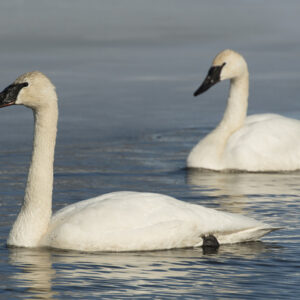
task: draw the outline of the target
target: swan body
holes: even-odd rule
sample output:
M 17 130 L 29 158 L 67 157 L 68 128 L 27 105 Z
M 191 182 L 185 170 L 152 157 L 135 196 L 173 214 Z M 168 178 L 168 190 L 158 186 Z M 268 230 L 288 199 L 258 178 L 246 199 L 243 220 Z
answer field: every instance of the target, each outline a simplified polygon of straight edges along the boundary
M 120 251 L 166 249 L 201 246 L 203 242 L 202 236 L 213 234 L 221 244 L 257 239 L 257 235 L 262 235 L 270 231 L 270 227 L 247 217 L 222 212 L 196 205 L 186 203 L 165 195 L 151 193 L 129 192 L 116 192 L 107 194 L 71 205 L 57 212 L 51 220 L 48 233 L 41 242 L 45 245 L 57 248 L 84 250 Z
M 47 247 L 87 251 L 132 251 L 165 249 L 201 246 L 206 236 L 214 235 L 220 244 L 254 240 L 275 229 L 265 224 L 244 216 L 223 212 L 184 202 L 162 194 L 131 192 L 117 192 L 107 194 L 70 205 L 58 211 L 52 217 L 52 197 L 54 153 L 58 113 L 56 92 L 54 87 L 48 78 L 40 72 L 31 72 L 21 76 L 0 94 L 0 107 L 16 104 L 22 104 L 32 109 L 34 113 L 35 126 L 32 158 L 22 207 L 8 237 L 7 244 L 11 246 L 28 247 Z
M 241 55 L 231 50 L 225 50 L 217 55 L 207 76 L 203 83 L 194 94 L 196 96 L 202 93 L 221 80 L 230 79 L 230 89 L 227 107 L 222 120 L 218 126 L 198 143 L 192 150 L 188 157 L 187 162 L 187 167 L 212 169 L 217 171 L 231 169 L 256 172 L 265 171 L 290 171 L 300 169 L 300 121 L 275 114 L 259 114 L 246 117 L 248 103 L 249 77 L 247 63 Z

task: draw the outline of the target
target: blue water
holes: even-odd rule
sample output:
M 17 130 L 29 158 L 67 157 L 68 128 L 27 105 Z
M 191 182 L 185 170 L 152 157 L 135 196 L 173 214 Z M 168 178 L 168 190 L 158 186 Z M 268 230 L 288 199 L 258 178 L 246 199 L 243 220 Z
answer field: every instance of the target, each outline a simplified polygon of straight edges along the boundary
M 239 1 L 235 0 L 223 1 L 144 1 L 140 0 L 98 1 L 67 1 L 9 0 L 1 2 L 0 17 L 0 85 L 4 88 L 22 73 L 37 69 L 48 75 L 56 85 L 60 104 L 59 131 L 56 152 L 53 209 L 57 210 L 68 204 L 111 191 L 124 190 L 148 191 L 164 193 L 186 201 L 217 209 L 248 215 L 282 229 L 265 237 L 260 242 L 223 246 L 213 253 L 203 253 L 202 249 L 195 249 L 134 253 L 86 253 L 31 249 L 7 249 L 5 243 L 9 230 L 21 205 L 30 157 L 32 137 L 32 113 L 24 107 L 13 107 L 0 110 L 0 299 L 28 298 L 33 299 L 97 299 L 101 298 L 212 299 L 220 298 L 257 299 L 297 299 L 300 294 L 300 172 L 259 174 L 251 173 L 223 173 L 185 170 L 185 160 L 192 146 L 216 125 L 225 108 L 228 83 L 222 83 L 196 100 L 191 95 L 205 75 L 214 56 L 227 47 L 243 53 L 249 65 L 250 75 L 249 113 L 274 112 L 300 119 L 299 83 L 300 75 L 299 3 L 295 1 Z

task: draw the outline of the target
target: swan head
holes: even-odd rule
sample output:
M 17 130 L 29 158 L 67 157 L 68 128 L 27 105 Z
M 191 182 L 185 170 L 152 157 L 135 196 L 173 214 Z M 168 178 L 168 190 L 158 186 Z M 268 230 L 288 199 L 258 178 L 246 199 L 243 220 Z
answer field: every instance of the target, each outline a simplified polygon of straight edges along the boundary
M 210 68 L 206 77 L 200 87 L 194 92 L 194 96 L 198 96 L 200 94 L 204 92 L 217 83 L 223 80 L 230 79 L 234 79 L 239 77 L 248 72 L 247 64 L 243 56 L 236 52 L 228 49 L 221 52 L 217 55 L 213 61 L 211 68 Z
M 57 99 L 54 85 L 51 82 L 43 73 L 36 71 L 32 72 L 26 73 L 20 76 L 11 84 L 3 90 L 0 94 L 0 108 L 2 107 L 14 105 L 23 105 L 31 108 L 35 110 L 45 106 L 53 99 Z

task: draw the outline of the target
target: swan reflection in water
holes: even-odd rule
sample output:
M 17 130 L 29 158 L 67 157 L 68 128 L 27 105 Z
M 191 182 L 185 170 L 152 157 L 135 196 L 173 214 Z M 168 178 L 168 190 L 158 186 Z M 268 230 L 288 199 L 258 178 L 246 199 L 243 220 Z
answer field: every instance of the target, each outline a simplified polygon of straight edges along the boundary
M 254 259 L 262 253 L 273 252 L 274 246 L 259 241 L 246 243 L 227 245 L 222 246 L 212 254 L 204 254 L 201 248 L 145 252 L 113 253 L 86 253 L 70 251 L 43 249 L 9 248 L 10 258 L 10 263 L 17 268 L 16 272 L 11 274 L 11 278 L 15 289 L 21 289 L 27 298 L 50 299 L 60 297 L 65 293 L 70 297 L 82 296 L 87 293 L 93 293 L 93 297 L 99 297 L 103 295 L 123 295 L 128 292 L 138 295 L 145 293 L 153 293 L 153 289 L 159 293 L 171 293 L 170 284 L 175 283 L 177 287 L 175 293 L 189 293 L 191 288 L 186 286 L 187 281 L 197 281 L 197 289 L 206 285 L 212 278 L 223 280 L 231 267 L 230 263 L 216 264 L 212 262 L 235 257 L 246 259 Z
M 224 208 L 236 213 L 240 213 L 249 209 L 249 202 L 253 205 L 259 204 L 260 206 L 264 201 L 264 206 L 269 205 L 270 207 L 276 205 L 278 211 L 278 205 L 281 201 L 285 204 L 291 202 L 299 201 L 300 188 L 299 184 L 300 180 L 300 171 L 292 172 L 249 173 L 243 172 L 219 172 L 197 169 L 188 169 L 186 176 L 187 184 L 190 185 L 193 195 L 198 196 L 208 196 L 208 202 L 215 198 L 221 208 Z M 285 209 L 282 205 L 279 209 Z
M 15 248 L 9 248 L 9 259 L 11 264 L 18 269 L 14 272 L 10 273 L 11 279 L 16 289 L 23 289 L 23 292 L 27 294 L 30 298 L 31 297 L 42 299 L 52 299 L 57 293 L 52 290 L 52 280 L 56 277 L 56 272 L 52 266 L 52 262 L 50 253 L 45 249 L 37 249 Z

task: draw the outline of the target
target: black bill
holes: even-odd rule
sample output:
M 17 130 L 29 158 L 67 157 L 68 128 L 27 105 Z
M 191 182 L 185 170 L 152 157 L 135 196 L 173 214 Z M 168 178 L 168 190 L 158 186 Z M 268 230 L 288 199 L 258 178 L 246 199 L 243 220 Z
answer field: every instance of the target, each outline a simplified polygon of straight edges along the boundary
M 28 84 L 29 83 L 26 82 L 22 83 L 12 84 L 5 88 L 0 94 L 0 108 L 2 107 L 9 106 L 15 104 L 16 101 L 19 93 L 22 88 L 28 86 Z
M 214 66 L 210 68 L 206 77 L 201 86 L 194 92 L 194 96 L 198 96 L 200 94 L 204 92 L 214 85 L 220 81 L 220 76 L 222 69 L 225 65 L 225 63 L 224 63 L 220 66 Z

